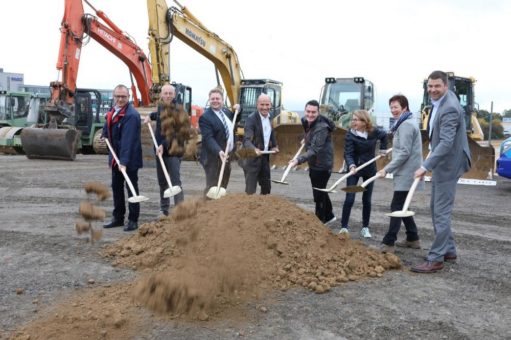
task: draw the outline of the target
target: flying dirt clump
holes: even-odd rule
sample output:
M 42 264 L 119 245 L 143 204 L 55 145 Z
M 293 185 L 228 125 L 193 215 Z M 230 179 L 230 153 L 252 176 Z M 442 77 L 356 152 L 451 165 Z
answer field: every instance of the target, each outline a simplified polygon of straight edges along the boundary
M 142 270 L 146 273 L 135 287 L 135 299 L 155 311 L 174 314 L 186 314 L 207 319 L 209 314 L 218 312 L 224 308 L 259 296 L 270 289 L 286 289 L 301 286 L 317 293 L 323 293 L 344 282 L 360 280 L 366 277 L 380 277 L 386 269 L 400 268 L 400 259 L 392 254 L 382 254 L 365 246 L 360 242 L 340 238 L 330 232 L 315 216 L 283 198 L 276 196 L 233 194 L 214 201 L 187 201 L 177 207 L 170 218 L 143 225 L 137 234 L 108 246 L 103 253 L 114 260 L 114 264 Z
M 106 214 L 104 210 L 94 205 L 91 201 L 97 201 L 95 202 L 103 201 L 109 197 L 109 192 L 106 186 L 97 182 L 89 182 L 84 185 L 84 189 L 87 194 L 87 200 L 80 203 L 79 212 L 83 219 L 84 220 L 77 220 L 75 224 L 75 228 L 78 234 L 90 232 L 90 241 L 92 243 L 100 239 L 102 235 L 102 230 L 93 229 L 92 221 L 104 220 Z M 95 199 L 93 198 L 95 194 Z

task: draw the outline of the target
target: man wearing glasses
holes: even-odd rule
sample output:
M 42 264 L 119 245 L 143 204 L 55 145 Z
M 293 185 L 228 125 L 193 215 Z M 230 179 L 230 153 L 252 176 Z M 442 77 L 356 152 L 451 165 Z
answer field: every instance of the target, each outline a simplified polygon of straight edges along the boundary
M 109 164 L 112 174 L 112 187 L 114 208 L 111 222 L 104 225 L 103 228 L 110 228 L 124 226 L 124 219 L 126 211 L 124 190 L 125 180 L 121 172 L 121 169 L 125 171 L 131 181 L 136 192 L 138 193 L 138 171 L 142 166 L 141 127 L 141 121 L 139 112 L 129 102 L 129 89 L 124 85 L 117 85 L 113 91 L 114 105 L 107 114 L 102 136 L 108 139 L 119 159 L 120 164 L 117 164 L 109 152 Z M 128 208 L 129 212 L 127 225 L 124 227 L 124 231 L 130 231 L 138 229 L 138 221 L 140 209 L 140 203 L 129 203 Z M 131 197 L 131 193 L 128 189 L 128 197 Z

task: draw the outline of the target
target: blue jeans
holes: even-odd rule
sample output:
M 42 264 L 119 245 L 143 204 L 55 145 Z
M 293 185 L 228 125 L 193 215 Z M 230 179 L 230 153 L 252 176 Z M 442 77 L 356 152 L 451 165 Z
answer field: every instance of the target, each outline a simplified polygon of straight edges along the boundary
M 362 195 L 362 201 L 363 205 L 362 214 L 362 221 L 363 227 L 369 227 L 370 216 L 371 212 L 371 200 L 374 183 L 375 182 L 371 182 L 366 188 Z M 348 228 L 348 224 L 350 216 L 351 210 L 353 206 L 355 199 L 355 193 L 346 193 L 346 195 L 342 210 L 341 227 Z M 347 186 L 355 186 L 358 182 L 361 177 L 356 174 L 347 178 Z M 373 176 L 362 176 L 363 182 Z

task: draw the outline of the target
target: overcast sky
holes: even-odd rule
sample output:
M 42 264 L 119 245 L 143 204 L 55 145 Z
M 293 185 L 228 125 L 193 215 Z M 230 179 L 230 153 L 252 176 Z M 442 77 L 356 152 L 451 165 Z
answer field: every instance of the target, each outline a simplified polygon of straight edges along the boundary
M 395 93 L 402 93 L 409 98 L 412 111 L 418 111 L 422 97 L 422 81 L 431 71 L 438 69 L 476 78 L 476 100 L 482 109 L 490 110 L 490 101 L 494 102 L 495 113 L 511 108 L 511 70 L 507 43 L 510 33 L 511 1 L 473 0 L 375 0 L 355 1 L 331 0 L 301 1 L 181 0 L 201 22 L 235 48 L 246 78 L 270 78 L 284 82 L 283 98 L 286 109 L 302 110 L 305 101 L 318 98 L 325 77 L 344 77 L 363 76 L 376 84 L 376 113 L 388 112 L 387 99 Z M 60 36 L 59 29 L 63 13 L 63 0 L 26 0 L 22 1 L 2 1 L 0 67 L 6 72 L 24 73 L 26 84 L 48 84 L 57 77 L 56 64 Z M 174 38 L 171 55 L 171 80 L 192 86 L 195 104 L 205 105 L 208 90 L 216 85 L 213 63 Z M 119 60 L 96 42 L 92 40 L 83 48 L 77 86 L 92 88 L 111 88 L 117 84 L 130 82 L 127 67 Z M 92 5 L 102 10 L 122 29 L 129 33 L 148 54 L 147 33 L 148 25 L 146 0 L 91 0 Z M 94 13 L 85 3 L 85 13 Z M 169 7 L 175 3 L 167 0 Z

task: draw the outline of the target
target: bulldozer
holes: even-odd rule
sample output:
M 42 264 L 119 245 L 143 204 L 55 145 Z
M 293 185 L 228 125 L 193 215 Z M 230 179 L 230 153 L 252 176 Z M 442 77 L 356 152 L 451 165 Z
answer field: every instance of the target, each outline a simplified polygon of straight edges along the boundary
M 472 161 L 471 169 L 463 175 L 463 178 L 472 179 L 491 179 L 495 169 L 495 150 L 493 146 L 484 140 L 484 135 L 477 118 L 478 105 L 475 100 L 474 86 L 476 82 L 475 78 L 457 76 L 452 72 L 447 72 L 448 77 L 449 89 L 456 94 L 465 113 L 465 120 Z M 421 106 L 421 121 L 420 125 L 423 143 L 423 155 L 428 154 L 429 142 L 427 131 L 427 124 L 431 108 L 431 100 L 427 91 L 427 78 L 423 82 L 423 100 Z

